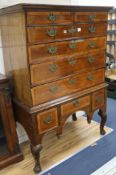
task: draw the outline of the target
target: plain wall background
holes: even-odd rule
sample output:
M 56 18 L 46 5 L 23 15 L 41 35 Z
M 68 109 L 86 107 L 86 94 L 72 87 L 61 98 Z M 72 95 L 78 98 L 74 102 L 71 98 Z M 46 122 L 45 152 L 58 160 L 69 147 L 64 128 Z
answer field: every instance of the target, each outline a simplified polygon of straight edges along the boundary
M 71 4 L 76 5 L 84 5 L 97 6 L 115 6 L 116 8 L 116 0 L 71 0 Z

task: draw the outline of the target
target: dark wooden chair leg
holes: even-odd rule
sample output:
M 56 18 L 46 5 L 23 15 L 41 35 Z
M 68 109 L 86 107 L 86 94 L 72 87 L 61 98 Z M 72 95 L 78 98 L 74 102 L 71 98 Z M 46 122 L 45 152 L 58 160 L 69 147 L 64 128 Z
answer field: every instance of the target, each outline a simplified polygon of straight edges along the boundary
M 40 152 L 42 149 L 42 145 L 41 144 L 33 146 L 32 144 L 30 145 L 32 154 L 34 158 L 35 162 L 34 172 L 37 173 L 41 172 L 40 159 Z
M 77 120 L 76 113 L 72 114 L 72 120 L 75 121 Z
M 100 109 L 98 113 L 98 114 L 101 118 L 100 129 L 100 133 L 101 135 L 105 135 L 106 131 L 105 132 L 104 128 L 107 118 L 106 112 L 105 112 Z

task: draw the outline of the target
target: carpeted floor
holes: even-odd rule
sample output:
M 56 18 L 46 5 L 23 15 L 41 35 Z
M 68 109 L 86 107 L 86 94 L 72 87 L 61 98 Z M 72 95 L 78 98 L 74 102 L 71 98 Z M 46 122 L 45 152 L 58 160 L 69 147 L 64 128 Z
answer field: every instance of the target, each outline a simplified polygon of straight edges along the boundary
M 72 157 L 65 161 L 59 165 L 53 168 L 47 172 L 42 174 L 43 175 L 89 175 L 104 164 L 116 156 L 116 109 L 116 100 L 115 100 L 108 98 L 107 103 L 107 113 L 108 117 L 106 125 L 111 128 L 114 129 L 113 132 L 99 140 L 95 146 L 90 146 L 85 149 Z M 97 115 L 97 113 L 95 113 L 94 116 L 94 120 L 98 122 L 99 122 L 99 118 Z

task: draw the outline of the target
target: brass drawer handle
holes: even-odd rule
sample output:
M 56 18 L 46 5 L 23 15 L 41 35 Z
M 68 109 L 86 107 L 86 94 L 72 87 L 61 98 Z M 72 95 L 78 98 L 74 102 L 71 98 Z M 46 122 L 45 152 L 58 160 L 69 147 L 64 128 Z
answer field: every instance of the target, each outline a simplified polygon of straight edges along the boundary
M 94 48 L 96 46 L 96 42 L 94 41 L 90 41 L 88 45 L 90 48 Z
M 77 60 L 73 59 L 72 59 L 68 61 L 71 66 L 72 64 L 72 66 L 76 64 L 77 62 Z
M 93 63 L 95 62 L 95 57 L 91 56 L 88 57 L 88 62 L 92 64 Z
M 55 54 L 57 51 L 57 47 L 53 46 L 49 46 L 51 47 L 48 47 L 48 52 L 51 54 Z
M 71 42 L 70 44 L 69 42 L 69 48 L 71 49 L 75 49 L 76 47 L 76 43 L 75 42 Z
M 68 32 L 71 34 L 75 34 L 77 31 L 77 29 L 75 28 L 70 28 L 72 29 L 68 29 Z
M 57 17 L 57 16 L 53 14 L 49 14 L 48 16 L 48 20 L 53 22 L 56 21 Z
M 49 66 L 49 70 L 52 72 L 55 72 L 57 70 L 58 66 L 56 64 L 52 64 Z
M 68 83 L 71 85 L 72 85 L 76 84 L 76 80 L 74 79 L 69 79 Z
M 96 98 L 96 102 L 99 104 L 101 104 L 102 100 L 103 99 L 99 96 L 97 97 Z
M 56 36 L 57 30 L 53 29 L 51 29 L 47 31 L 48 36 L 52 37 Z
M 91 27 L 90 26 L 88 30 L 90 31 L 88 32 L 95 33 L 96 31 L 96 27 L 92 26 Z
M 52 116 L 48 116 L 43 120 L 44 124 L 50 124 L 52 121 Z
M 78 106 L 80 103 L 80 101 L 76 99 L 77 100 L 75 100 L 71 103 L 75 106 Z
M 90 82 L 91 81 L 94 79 L 93 76 L 94 75 L 88 75 L 87 78 Z
M 96 19 L 96 15 L 89 15 L 88 17 L 90 21 L 94 21 Z
M 58 87 L 54 85 L 55 86 L 51 86 L 49 90 L 51 93 L 56 93 L 58 91 Z

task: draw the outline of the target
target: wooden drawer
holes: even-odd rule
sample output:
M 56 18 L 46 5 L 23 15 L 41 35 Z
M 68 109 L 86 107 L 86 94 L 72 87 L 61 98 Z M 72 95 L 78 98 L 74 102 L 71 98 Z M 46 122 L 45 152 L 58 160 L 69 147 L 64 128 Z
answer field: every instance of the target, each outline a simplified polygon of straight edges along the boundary
M 75 112 L 77 111 L 75 110 L 79 110 L 80 108 L 80 110 L 89 105 L 90 105 L 90 96 L 87 96 L 77 99 L 72 100 L 72 101 L 65 104 L 61 105 L 61 116 L 66 116 L 70 115 Z
M 37 105 L 48 101 L 51 100 L 53 100 L 63 96 L 65 96 L 74 92 L 85 89 L 90 87 L 101 83 L 104 82 L 104 69 L 101 69 L 94 71 L 87 73 L 88 72 L 80 74 L 71 76 L 68 78 L 62 79 L 64 80 L 59 80 L 55 82 L 50 83 L 35 87 L 31 89 L 32 95 L 32 97 L 33 105 Z
M 96 22 L 103 21 L 107 21 L 107 12 L 76 12 L 75 14 L 74 21 L 77 22 Z
M 92 99 L 92 110 L 94 110 L 98 108 L 100 108 L 98 107 L 104 105 L 105 101 L 105 90 L 103 89 L 98 91 L 94 93 L 93 92 Z
M 37 27 L 29 27 L 27 28 L 28 36 L 28 43 L 32 44 L 33 43 L 40 43 L 51 42 L 55 40 L 64 39 L 77 38 L 92 37 L 101 36 L 105 36 L 106 34 L 107 24 L 105 23 L 91 23 L 87 24 L 78 24 L 74 26 L 70 25 L 66 26 L 55 26 Z
M 102 53 L 92 54 L 91 54 L 84 56 L 79 57 L 78 55 L 74 57 L 69 57 L 65 58 L 62 60 L 57 61 L 49 62 L 33 65 L 31 67 L 31 81 L 32 85 L 34 85 L 42 83 L 46 83 L 63 77 L 78 72 L 82 72 L 87 69 L 88 71 L 92 71 L 90 70 L 95 69 L 100 68 L 105 66 L 105 52 L 100 52 Z
M 102 49 L 102 50 L 106 48 L 106 37 L 99 37 L 97 38 L 86 39 L 74 40 L 66 41 L 62 42 L 58 42 L 46 44 L 35 45 L 31 46 L 28 47 L 29 58 L 29 62 L 32 63 L 38 63 L 50 60 L 59 59 L 61 57 L 67 56 L 73 54 L 83 54 L 92 51 L 96 51 L 100 49 Z
M 37 116 L 38 127 L 39 133 L 43 133 L 49 130 L 57 127 L 58 125 L 58 119 L 57 112 L 57 108 L 55 108 L 39 113 Z
M 27 12 L 27 25 L 41 25 L 56 24 L 58 23 L 63 24 L 67 24 L 72 23 L 74 18 L 73 13 L 69 12 Z

